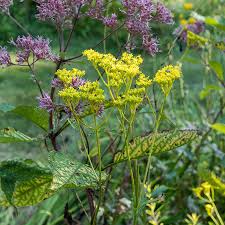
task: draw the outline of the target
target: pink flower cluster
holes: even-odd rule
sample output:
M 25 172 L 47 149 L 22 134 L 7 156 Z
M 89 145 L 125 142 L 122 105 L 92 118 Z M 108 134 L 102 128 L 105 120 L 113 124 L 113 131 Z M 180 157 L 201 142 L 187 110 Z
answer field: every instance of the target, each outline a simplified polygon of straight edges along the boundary
M 13 0 L 0 0 L 0 11 L 5 12 L 7 12 L 8 11 L 10 6 L 13 4 Z
M 134 36 L 137 35 L 142 37 L 142 45 L 143 47 L 149 54 L 154 55 L 159 51 L 158 44 L 158 40 L 155 38 L 153 36 L 150 32 L 150 22 L 155 21 L 162 23 L 168 24 L 172 24 L 173 22 L 173 18 L 171 13 L 163 4 L 158 2 L 156 5 L 152 0 L 123 0 L 122 3 L 124 7 L 125 11 L 126 20 L 125 21 L 125 25 L 129 33 Z
M 50 42 L 49 40 L 39 36 L 36 38 L 31 37 L 33 36 L 19 36 L 15 41 L 11 41 L 11 42 L 17 49 L 17 61 L 20 65 L 21 64 L 25 62 L 28 62 L 28 60 L 30 56 L 34 56 L 34 60 L 39 60 L 44 59 L 48 60 L 55 61 L 59 58 L 58 57 L 52 53 L 50 46 L 49 47 Z
M 67 11 L 65 7 L 64 1 L 60 0 L 37 0 L 38 6 L 37 5 L 38 14 L 35 16 L 40 20 L 44 21 L 49 20 L 51 20 L 58 24 L 61 24 L 63 21 L 67 13 Z
M 11 61 L 10 55 L 9 54 L 6 48 L 0 46 L 0 65 L 5 66 L 6 66 L 10 65 Z
M 47 93 L 43 93 L 43 96 L 41 96 L 37 98 L 39 101 L 39 107 L 48 111 L 49 112 L 50 112 L 54 111 L 55 107 L 53 103 L 51 98 L 50 97 Z
M 117 21 L 117 16 L 114 14 L 110 15 L 112 16 L 106 17 L 104 15 L 104 1 L 102 0 L 96 0 L 94 5 L 92 5 L 93 0 L 37 0 L 38 7 L 37 5 L 38 14 L 36 16 L 39 20 L 44 21 L 45 21 L 49 20 L 58 25 L 62 25 L 69 21 L 73 18 L 77 16 L 78 12 L 82 7 L 87 6 L 87 10 L 85 14 L 83 14 L 103 22 L 106 26 L 110 27 L 114 27 L 116 25 Z
M 174 23 L 173 18 L 171 11 L 167 8 L 166 9 L 165 5 L 159 2 L 158 2 L 156 6 L 156 12 L 155 19 L 159 22 L 167 24 L 172 24 Z

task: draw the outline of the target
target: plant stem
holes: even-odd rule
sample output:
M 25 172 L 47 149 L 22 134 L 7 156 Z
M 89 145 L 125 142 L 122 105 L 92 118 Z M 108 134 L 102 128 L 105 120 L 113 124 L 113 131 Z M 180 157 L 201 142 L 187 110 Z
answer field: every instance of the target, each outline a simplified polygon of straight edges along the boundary
M 13 17 L 10 13 L 7 13 L 8 17 L 22 30 L 23 30 L 24 33 L 28 35 L 31 35 L 29 33 L 23 26 L 19 21 L 18 23 L 18 20 Z
M 102 166 L 101 151 L 100 140 L 99 133 L 99 129 L 97 123 L 96 115 L 92 116 L 94 117 L 95 133 L 96 137 L 96 141 L 98 152 L 98 159 L 99 175 L 99 199 L 97 207 L 95 211 L 94 216 L 92 219 L 92 223 L 90 224 L 95 225 L 97 224 L 97 215 L 103 198 L 103 194 L 102 181 Z

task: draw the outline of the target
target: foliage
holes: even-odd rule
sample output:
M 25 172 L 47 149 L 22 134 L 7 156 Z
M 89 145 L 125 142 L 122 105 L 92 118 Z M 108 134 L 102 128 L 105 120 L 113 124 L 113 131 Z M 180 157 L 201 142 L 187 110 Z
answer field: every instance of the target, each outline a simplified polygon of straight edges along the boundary
M 0 4 L 0 10 L 2 17 L 2 43 L 7 46 L 0 46 L 0 94 L 0 137 L 1 149 L 0 154 L 3 158 L 0 163 L 0 224 L 50 225 L 57 224 L 112 224 L 116 225 L 129 224 L 184 224 L 197 225 L 210 224 L 223 225 L 225 218 L 224 210 L 225 198 L 224 168 L 225 162 L 224 109 L 225 105 L 224 98 L 224 33 L 225 27 L 222 2 L 218 0 L 187 2 L 127 0 L 119 1 L 40 0 L 34 1 L 26 0 L 21 2 L 2 0 Z M 193 190 L 198 198 L 193 198 Z M 18 211 L 18 217 L 12 217 Z

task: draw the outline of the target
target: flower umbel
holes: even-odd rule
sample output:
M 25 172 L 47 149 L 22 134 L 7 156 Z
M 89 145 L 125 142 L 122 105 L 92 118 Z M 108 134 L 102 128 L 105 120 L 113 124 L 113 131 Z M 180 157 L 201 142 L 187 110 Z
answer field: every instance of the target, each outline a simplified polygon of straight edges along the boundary
M 72 85 L 74 87 L 78 87 L 84 84 L 85 82 L 85 80 L 80 78 L 83 77 L 85 75 L 85 71 L 77 69 L 78 68 L 73 68 L 72 70 L 68 70 L 64 68 L 65 69 L 60 69 L 56 71 L 55 75 L 57 75 L 58 79 L 66 86 L 70 86 Z
M 182 74 L 181 70 L 181 66 L 179 65 L 174 66 L 172 65 L 168 65 L 163 68 L 156 73 L 154 80 L 156 82 L 161 86 L 163 93 L 167 96 L 169 95 L 170 91 L 175 80 L 180 78 Z
M 13 3 L 13 0 L 0 0 L 0 11 L 4 12 L 8 12 L 9 8 Z
M 34 61 L 40 60 L 43 59 L 54 61 L 55 61 L 59 58 L 57 56 L 52 53 L 50 46 L 50 41 L 47 39 L 42 38 L 44 37 L 39 36 L 36 38 L 35 38 L 31 36 L 19 36 L 15 41 L 11 41 L 12 44 L 18 49 L 17 54 L 17 60 L 19 64 L 23 64 L 24 62 L 28 62 L 30 56 L 34 56 Z

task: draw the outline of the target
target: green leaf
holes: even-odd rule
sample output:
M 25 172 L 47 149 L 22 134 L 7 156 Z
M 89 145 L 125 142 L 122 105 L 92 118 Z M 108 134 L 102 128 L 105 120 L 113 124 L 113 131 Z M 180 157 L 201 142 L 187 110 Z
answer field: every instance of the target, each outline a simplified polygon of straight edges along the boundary
M 25 105 L 18 106 L 16 107 L 6 103 L 2 103 L 4 104 L 0 104 L 0 111 L 5 112 L 3 113 L 8 113 L 10 112 L 20 116 L 30 121 L 31 121 L 38 126 L 46 131 L 48 130 L 49 115 L 48 115 L 47 111 L 44 110 L 34 106 L 23 106 Z
M 14 178 L 8 177 L 2 177 L 1 180 L 1 188 L 2 190 L 5 194 L 5 196 L 7 200 L 10 204 L 11 205 L 13 205 L 12 199 L 13 197 L 13 193 L 15 188 L 15 184 L 16 182 Z
M 191 57 L 187 57 L 187 56 L 183 58 L 183 61 L 194 64 L 201 64 L 201 61 L 199 59 Z
M 200 99 L 202 100 L 206 98 L 206 97 L 212 93 L 212 91 L 217 91 L 224 90 L 220 87 L 215 85 L 207 85 L 199 94 Z
M 47 112 L 47 111 L 44 110 L 33 106 L 19 106 L 12 110 L 12 112 L 25 118 L 31 121 L 41 128 L 45 130 L 48 130 L 48 126 L 49 116 Z
M 191 142 L 193 140 L 199 136 L 198 131 L 194 130 L 174 130 L 172 131 L 166 131 L 158 133 L 155 134 L 155 138 L 153 133 L 147 136 L 143 137 L 138 137 L 133 140 L 129 145 L 128 149 L 130 157 L 131 160 L 150 155 L 149 154 L 150 149 L 151 150 L 153 155 L 171 150 Z M 114 162 L 117 163 L 128 160 L 128 156 L 127 155 L 126 150 L 122 152 L 119 152 L 115 155 Z M 156 141 L 153 143 L 154 139 Z
M 99 173 L 93 169 L 89 166 L 81 163 L 72 159 L 69 155 L 62 153 L 51 152 L 49 155 L 49 160 L 50 168 L 52 172 L 53 176 L 53 180 L 52 189 L 58 189 L 62 187 L 71 188 L 97 188 L 99 184 Z M 101 178 L 101 182 L 104 182 L 106 179 L 106 174 L 102 171 Z
M 32 138 L 30 137 L 18 131 L 17 131 L 13 128 L 6 128 L 1 130 L 0 131 L 0 143 L 9 143 L 26 142 L 30 142 L 35 141 L 38 139 Z
M 225 124 L 220 123 L 216 123 L 212 125 L 211 126 L 211 127 L 219 132 L 224 133 L 225 135 Z
M 39 166 L 35 163 L 26 163 L 26 161 L 20 160 L 13 160 L 9 161 L 5 161 L 1 162 L 0 166 L 0 170 L 1 186 L 2 193 L 0 193 L 0 205 L 7 206 L 11 205 L 18 206 L 25 206 L 34 205 L 42 201 L 53 194 L 50 188 L 52 181 L 52 176 L 51 172 L 47 169 Z
M 220 63 L 216 61 L 210 61 L 209 64 L 210 66 L 214 71 L 218 77 L 219 79 L 223 80 L 223 68 L 221 64 L 222 63 Z

